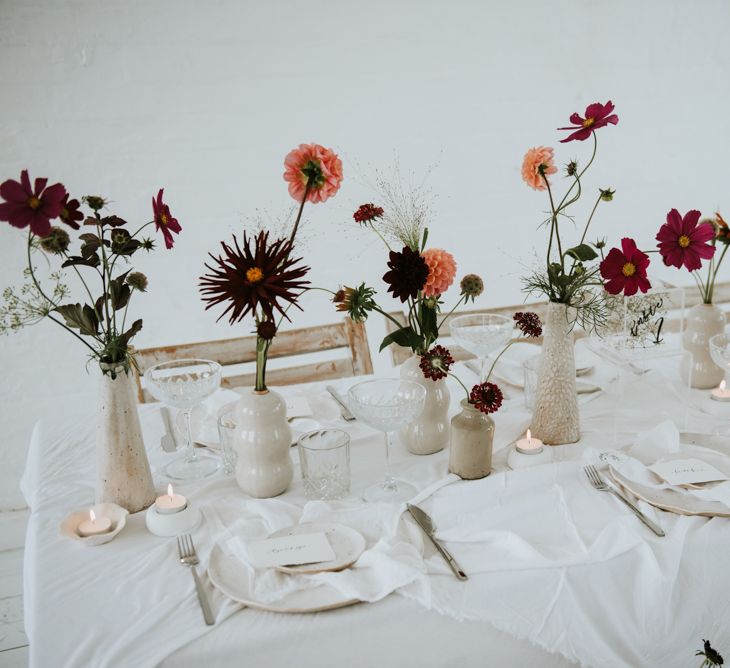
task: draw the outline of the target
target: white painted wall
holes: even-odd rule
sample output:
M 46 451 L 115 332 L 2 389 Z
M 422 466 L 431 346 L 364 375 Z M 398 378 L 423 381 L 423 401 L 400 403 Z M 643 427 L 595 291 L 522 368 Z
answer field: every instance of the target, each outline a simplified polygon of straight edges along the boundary
M 601 150 L 593 184 L 617 188 L 616 200 L 601 212 L 597 229 L 615 239 L 629 233 L 648 246 L 669 208 L 730 211 L 727 156 L 730 145 L 730 50 L 727 45 L 730 5 L 726 0 L 561 0 L 481 1 L 281 1 L 3 0 L 0 4 L 0 178 L 16 178 L 22 168 L 63 182 L 73 194 L 99 193 L 114 199 L 116 212 L 130 220 L 148 221 L 150 196 L 162 185 L 184 231 L 172 252 L 161 250 L 138 264 L 150 277 L 150 293 L 133 305 L 146 322 L 138 346 L 207 339 L 248 333 L 246 324 L 233 330 L 203 312 L 196 287 L 205 253 L 259 210 L 280 216 L 291 204 L 281 177 L 283 155 L 297 143 L 315 141 L 335 148 L 343 158 L 346 180 L 337 198 L 307 211 L 307 251 L 316 284 L 379 280 L 385 258 L 375 239 L 358 231 L 350 216 L 356 205 L 373 197 L 359 181 L 398 156 L 405 171 L 437 164 L 430 182 L 439 194 L 430 242 L 453 251 L 462 270 L 482 273 L 489 287 L 481 303 L 487 307 L 521 300 L 519 275 L 544 238 L 536 229 L 546 202 L 522 184 L 518 169 L 525 149 L 538 143 L 557 146 L 559 163 L 584 155 L 588 145 L 558 145 L 555 129 L 591 101 L 614 99 L 621 123 L 601 132 Z M 84 349 L 49 322 L 0 341 L 1 387 L 0 508 L 23 504 L 17 488 L 32 425 L 40 416 L 94 401 L 94 375 L 84 372 Z M 0 287 L 17 281 L 22 266 L 23 234 L 0 225 Z M 298 326 L 331 321 L 336 317 L 322 294 L 310 294 Z M 383 325 L 373 322 L 370 338 L 377 344 Z

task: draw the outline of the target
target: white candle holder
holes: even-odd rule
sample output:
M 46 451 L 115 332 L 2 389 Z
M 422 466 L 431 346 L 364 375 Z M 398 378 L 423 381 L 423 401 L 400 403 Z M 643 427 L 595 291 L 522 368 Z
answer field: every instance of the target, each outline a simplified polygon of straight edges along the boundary
M 152 534 L 162 537 L 171 537 L 180 535 L 188 532 L 195 528 L 200 522 L 200 512 L 188 497 L 186 508 L 173 514 L 165 514 L 158 511 L 154 504 L 147 509 L 145 516 L 145 520 L 147 528 Z
M 60 523 L 59 532 L 61 537 L 70 538 L 79 542 L 86 546 L 96 546 L 111 542 L 124 527 L 128 513 L 126 509 L 112 503 L 102 503 L 72 512 Z M 78 529 L 80 524 L 89 519 L 89 510 L 93 510 L 97 517 L 108 517 L 111 522 L 111 530 L 105 533 L 87 536 L 80 536 Z
M 550 446 L 543 445 L 542 447 L 533 451 L 523 450 L 518 450 L 516 443 L 513 443 L 510 447 L 507 462 L 508 467 L 513 470 L 549 463 L 553 462 L 553 453 Z

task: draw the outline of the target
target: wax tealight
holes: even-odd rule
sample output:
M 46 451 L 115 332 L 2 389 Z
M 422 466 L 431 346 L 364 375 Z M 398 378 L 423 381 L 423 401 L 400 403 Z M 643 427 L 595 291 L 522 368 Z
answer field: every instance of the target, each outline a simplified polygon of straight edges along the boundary
M 711 392 L 710 398 L 715 401 L 726 402 L 730 402 L 730 391 L 726 387 L 726 382 L 723 378 L 718 388 L 714 388 Z
M 106 533 L 111 530 L 111 521 L 108 517 L 102 516 L 96 517 L 94 510 L 92 508 L 89 512 L 89 519 L 82 521 L 77 528 L 77 531 L 80 536 L 85 537 L 93 536 Z
M 544 446 L 543 442 L 539 439 L 532 437 L 530 430 L 528 428 L 525 438 L 517 440 L 515 444 L 516 450 L 522 454 L 526 454 L 533 455 L 542 452 Z
M 187 500 L 185 496 L 179 494 L 175 494 L 173 489 L 172 484 L 168 484 L 167 494 L 159 496 L 155 502 L 155 509 L 162 514 L 172 514 L 177 513 L 183 510 L 187 507 Z

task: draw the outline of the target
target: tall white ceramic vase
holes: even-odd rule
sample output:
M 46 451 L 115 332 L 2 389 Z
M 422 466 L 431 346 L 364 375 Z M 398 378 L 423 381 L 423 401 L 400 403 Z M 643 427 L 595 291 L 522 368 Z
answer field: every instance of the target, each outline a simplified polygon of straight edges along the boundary
M 551 445 L 574 443 L 580 439 L 579 413 L 577 400 L 574 345 L 571 323 L 566 305 L 549 301 L 546 316 L 545 331 L 539 368 L 537 392 L 531 427 L 532 435 Z
M 267 498 L 276 496 L 284 492 L 289 486 L 293 478 L 293 466 L 291 456 L 292 433 L 286 415 L 286 403 L 279 394 L 271 390 L 260 392 L 249 390 L 237 402 L 235 408 L 236 431 L 233 446 L 238 456 L 235 472 L 236 481 L 243 492 L 257 498 Z
M 444 378 L 436 381 L 425 377 L 420 367 L 420 357 L 415 355 L 403 363 L 400 370 L 400 379 L 416 382 L 425 388 L 426 394 L 424 409 L 418 418 L 399 431 L 399 435 L 409 452 L 419 455 L 426 455 L 435 453 L 442 450 L 449 444 L 450 424 L 448 416 L 450 401 L 450 393 Z
M 96 437 L 96 458 L 97 468 L 96 503 L 112 502 L 134 513 L 149 507 L 155 501 L 156 495 L 141 430 L 137 408 L 136 386 L 131 372 L 122 365 L 102 365 L 103 372 L 99 383 Z
M 726 320 L 724 312 L 715 305 L 700 303 L 692 307 L 687 314 L 683 336 L 683 348 L 691 354 L 691 359 L 683 359 L 680 368 L 681 376 L 685 383 L 689 382 L 691 372 L 691 387 L 701 389 L 709 389 L 717 386 L 724 377 L 724 371 L 713 362 L 709 350 L 709 339 L 714 335 L 725 332 Z

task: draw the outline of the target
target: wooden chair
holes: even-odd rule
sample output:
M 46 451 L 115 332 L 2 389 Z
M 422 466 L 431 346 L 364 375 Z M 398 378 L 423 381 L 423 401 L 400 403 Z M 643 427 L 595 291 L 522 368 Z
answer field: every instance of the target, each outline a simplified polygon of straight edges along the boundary
M 341 323 L 283 331 L 276 336 L 269 349 L 269 360 L 292 357 L 303 354 L 347 348 L 347 356 L 335 359 L 276 369 L 267 368 L 266 380 L 272 385 L 285 385 L 370 374 L 373 370 L 366 332 L 363 323 L 354 323 L 348 318 Z M 254 385 L 255 372 L 225 376 L 225 367 L 253 362 L 256 357 L 256 336 L 249 336 L 222 340 L 143 349 L 136 351 L 135 356 L 139 370 L 137 377 L 139 403 L 155 400 L 143 386 L 141 377 L 147 369 L 162 362 L 190 358 L 210 359 L 219 363 L 224 368 L 223 387 L 230 388 Z

